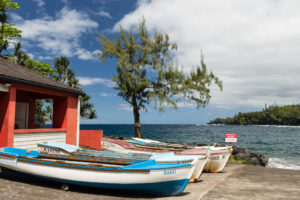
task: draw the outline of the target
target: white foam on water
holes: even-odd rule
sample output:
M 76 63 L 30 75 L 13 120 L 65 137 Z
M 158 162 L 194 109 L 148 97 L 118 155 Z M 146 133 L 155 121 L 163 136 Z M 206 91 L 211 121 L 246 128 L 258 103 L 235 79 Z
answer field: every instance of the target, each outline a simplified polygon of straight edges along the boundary
M 285 125 L 252 125 L 252 126 L 267 127 L 272 127 L 287 128 L 300 128 L 300 126 Z
M 269 158 L 268 162 L 267 167 L 272 168 L 291 169 L 294 170 L 300 170 L 300 160 L 286 160 L 282 158 Z

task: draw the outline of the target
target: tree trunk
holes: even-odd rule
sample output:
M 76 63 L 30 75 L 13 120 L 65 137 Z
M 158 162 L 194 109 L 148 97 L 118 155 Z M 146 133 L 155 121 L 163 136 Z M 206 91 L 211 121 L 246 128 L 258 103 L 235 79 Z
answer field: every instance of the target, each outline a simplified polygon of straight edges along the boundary
M 141 127 L 140 118 L 139 109 L 138 109 L 135 97 L 132 100 L 133 107 L 134 121 L 134 126 L 135 136 L 133 137 L 143 138 L 143 137 L 140 127 Z

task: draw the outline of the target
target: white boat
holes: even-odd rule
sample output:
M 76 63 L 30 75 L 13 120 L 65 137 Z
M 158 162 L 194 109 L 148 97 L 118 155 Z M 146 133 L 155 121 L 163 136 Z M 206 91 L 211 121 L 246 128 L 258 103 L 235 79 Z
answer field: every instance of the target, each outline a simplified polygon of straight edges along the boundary
M 185 145 L 173 143 L 162 142 L 155 140 L 146 139 L 142 138 L 137 138 L 133 137 L 131 141 L 135 141 L 138 143 L 136 144 L 144 145 L 142 144 L 155 145 L 155 146 L 162 145 L 160 146 L 164 147 L 168 146 L 172 148 L 180 147 L 185 148 L 183 147 L 192 148 L 199 148 L 208 149 L 208 148 L 212 150 L 228 150 L 232 151 L 232 145 L 216 147 L 217 143 L 216 143 L 213 145 L 201 146 L 189 145 Z M 127 140 L 125 141 L 129 141 L 131 140 Z
M 143 142 L 148 143 L 157 143 L 158 144 L 162 142 L 154 140 L 153 140 L 141 138 L 137 138 L 136 137 L 132 138 L 132 139 Z
M 206 156 L 209 151 L 210 155 L 209 158 L 205 165 L 204 170 L 204 171 L 209 172 L 214 172 L 214 173 L 223 171 L 226 165 L 231 154 L 232 150 L 228 150 L 227 148 L 221 147 L 219 150 L 218 147 L 213 148 L 215 149 L 209 148 L 204 149 L 202 148 L 180 149 L 176 148 L 164 148 L 154 147 L 136 146 L 132 144 L 125 141 L 116 140 L 110 139 L 106 139 L 102 140 L 102 148 L 106 150 L 119 152 L 126 153 L 146 153 L 154 154 L 160 152 L 173 152 L 177 155 L 201 155 Z
M 207 150 L 211 152 L 211 154 L 206 164 L 205 163 L 204 171 L 209 172 L 221 172 L 225 167 L 232 152 L 232 146 L 216 147 L 216 143 L 215 145 L 206 146 L 202 146 L 198 147 L 199 146 L 190 146 L 190 148 L 203 149 Z M 162 145 L 163 146 L 177 147 L 181 145 L 179 144 L 167 143 L 161 142 L 154 140 L 145 139 L 141 138 L 132 138 L 132 139 L 137 141 L 141 144 L 145 143 L 146 144 Z M 184 155 L 188 154 L 191 155 L 198 154 L 198 151 L 194 152 L 194 150 L 189 150 L 192 152 L 188 153 L 190 151 L 185 151 Z M 203 153 L 200 155 L 204 155 L 204 151 Z
M 37 145 L 41 148 L 41 152 L 45 152 L 59 154 L 65 154 L 83 156 L 112 158 L 133 159 L 137 160 L 146 159 L 152 159 L 159 163 L 179 163 L 194 162 L 195 166 L 196 166 L 194 171 L 191 177 L 189 182 L 194 182 L 198 181 L 201 175 L 205 165 L 208 159 L 209 155 L 176 155 L 172 152 L 160 153 L 153 154 L 141 153 L 143 154 L 135 153 L 126 153 L 112 152 L 104 151 L 88 150 L 82 149 L 72 145 L 65 144 L 54 142 L 46 142 L 44 143 L 40 143 Z
M 127 141 L 134 144 L 141 145 L 146 145 L 162 147 L 179 148 L 194 148 L 194 146 L 192 145 L 186 145 L 174 143 L 162 142 L 154 140 L 147 139 L 141 138 L 135 138 L 135 137 L 130 140 L 125 140 Z
M 229 150 L 212 150 L 206 149 L 210 151 L 210 155 L 209 158 L 204 167 L 204 171 L 207 172 L 217 173 L 218 172 L 222 172 L 226 165 L 231 154 L 231 151 Z M 181 154 L 186 155 L 204 155 L 205 151 L 206 153 L 205 149 L 204 149 L 200 149 L 203 151 L 199 151 L 200 148 L 196 148 L 198 149 L 191 149 L 181 152 Z
M 172 152 L 177 154 L 175 155 L 184 155 L 186 154 L 181 154 L 182 150 L 174 149 L 173 150 L 165 149 L 154 148 L 146 149 L 145 147 L 141 147 L 139 148 L 132 144 L 125 141 L 122 141 L 110 139 L 106 139 L 101 141 L 102 147 L 102 149 L 109 151 L 124 153 L 139 153 L 144 154 L 146 153 L 154 155 L 158 153 L 167 152 Z M 192 176 L 192 177 L 189 182 L 195 182 L 199 180 L 201 175 L 204 170 L 204 167 L 211 158 L 210 153 L 210 151 L 201 151 L 201 154 L 187 154 L 185 155 L 200 156 L 205 156 L 205 158 L 199 159 L 198 164 L 195 171 Z M 210 169 L 214 169 L 214 163 L 216 162 L 213 162 L 212 167 L 208 168 Z M 176 152 L 177 150 L 178 154 Z
M 195 169 L 189 181 L 190 182 L 196 182 L 199 180 L 202 173 L 204 169 L 204 167 L 208 161 L 209 157 L 209 154 L 204 156 L 202 155 L 176 155 L 172 152 L 168 152 L 170 153 L 158 153 L 154 155 L 151 156 L 150 159 L 153 159 L 160 163 L 160 162 L 163 163 L 167 162 L 168 163 L 178 163 L 178 160 L 186 159 L 184 160 L 195 158 L 197 159 L 197 161 Z
M 153 160 L 143 161 L 136 161 L 135 164 L 131 164 L 123 166 L 118 166 L 111 164 L 100 164 L 91 160 L 84 159 L 80 161 L 76 157 L 73 161 L 71 157 L 69 157 L 65 160 L 57 161 L 57 157 L 53 155 L 45 158 L 40 155 L 38 151 L 33 151 L 28 152 L 24 149 L 20 149 L 8 147 L 0 150 L 0 166 L 3 172 L 9 170 L 24 174 L 46 179 L 54 180 L 60 182 L 94 187 L 124 190 L 128 190 L 155 195 L 163 195 L 167 196 L 179 194 L 184 190 L 194 170 L 195 166 L 193 163 L 182 163 L 178 164 L 174 163 L 169 163 L 165 164 L 157 163 Z

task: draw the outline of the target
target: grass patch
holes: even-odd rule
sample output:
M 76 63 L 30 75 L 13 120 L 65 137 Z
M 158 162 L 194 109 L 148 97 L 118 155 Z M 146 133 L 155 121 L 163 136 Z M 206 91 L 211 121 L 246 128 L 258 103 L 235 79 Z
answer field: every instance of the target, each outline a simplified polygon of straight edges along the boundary
M 254 165 L 252 163 L 245 160 L 241 160 L 233 156 L 230 156 L 230 161 L 242 164 L 250 165 Z

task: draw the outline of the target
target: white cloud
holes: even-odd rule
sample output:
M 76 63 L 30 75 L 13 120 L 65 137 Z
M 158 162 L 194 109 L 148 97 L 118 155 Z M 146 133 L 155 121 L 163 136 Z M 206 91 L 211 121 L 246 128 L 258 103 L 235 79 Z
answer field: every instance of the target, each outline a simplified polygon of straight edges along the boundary
M 102 51 L 100 50 L 95 50 L 92 52 L 94 55 L 98 55 L 102 53 Z
M 126 15 L 114 26 L 113 30 L 118 32 L 120 23 L 127 31 L 137 26 L 139 20 L 144 16 L 148 28 L 151 32 L 155 28 L 160 32 L 167 33 L 172 41 L 176 42 L 179 48 L 176 54 L 176 58 L 179 64 L 184 66 L 184 70 L 190 70 L 193 65 L 199 64 L 200 56 L 200 49 L 203 49 L 206 65 L 224 82 L 224 91 L 220 92 L 213 86 L 211 105 L 225 108 L 241 106 L 252 107 L 263 107 L 265 103 L 273 103 L 284 104 L 299 103 L 300 95 L 300 70 L 299 66 L 300 60 L 300 25 L 300 1 L 294 0 L 289 1 L 279 0 L 274 1 L 266 0 L 234 0 L 228 1 L 224 0 L 218 1 L 196 0 L 185 1 L 179 0 L 153 0 L 151 1 L 139 1 L 136 10 Z
M 116 96 L 114 94 L 106 93 L 100 93 L 100 96 L 105 97 L 109 97 Z
M 111 19 L 112 19 L 111 15 L 107 12 L 102 10 L 97 13 L 95 14 L 97 15 Z
M 132 106 L 128 104 L 122 104 L 122 103 L 118 105 L 117 110 L 121 110 L 129 112 L 132 112 Z
M 23 18 L 15 13 L 10 13 L 9 16 L 10 17 L 12 22 L 15 23 L 23 22 Z
M 34 55 L 31 53 L 27 53 L 31 59 L 34 59 Z
M 75 55 L 77 55 L 79 59 L 84 60 L 96 60 L 98 58 L 94 53 L 82 48 L 77 48 L 76 53 L 75 51 Z
M 198 106 L 194 103 L 188 102 L 178 102 L 177 105 L 179 108 L 195 108 Z
M 44 7 L 45 3 L 43 0 L 32 0 L 38 4 L 38 7 Z
M 184 101 L 180 101 L 176 103 L 178 108 L 192 108 L 196 109 L 197 105 L 195 104 L 197 103 Z M 167 104 L 166 101 L 163 105 L 165 106 L 163 107 L 168 107 L 172 108 L 174 107 L 170 104 Z
M 107 93 L 100 93 L 100 96 L 105 97 L 109 96 L 109 94 Z
M 78 77 L 80 85 L 87 86 L 87 85 L 102 84 L 107 86 L 108 87 L 114 87 L 115 85 L 115 83 L 109 79 L 100 78 L 86 77 Z
M 53 58 L 49 56 L 38 56 L 38 60 L 52 60 Z
M 23 40 L 38 44 L 36 45 L 55 56 L 61 55 L 71 57 L 76 55 L 79 59 L 86 60 L 92 60 L 96 59 L 94 55 L 89 51 L 85 49 L 80 46 L 80 40 L 83 35 L 91 31 L 93 31 L 98 27 L 98 23 L 90 19 L 86 13 L 80 12 L 74 9 L 70 9 L 65 7 L 57 13 L 55 17 L 50 17 L 48 16 L 40 19 L 24 20 L 20 23 L 17 24 L 17 27 L 23 31 L 22 36 Z

